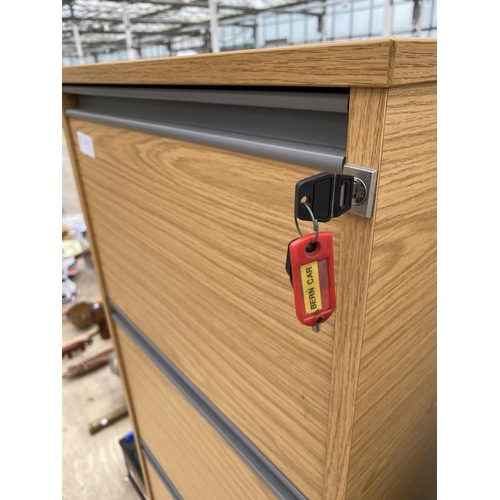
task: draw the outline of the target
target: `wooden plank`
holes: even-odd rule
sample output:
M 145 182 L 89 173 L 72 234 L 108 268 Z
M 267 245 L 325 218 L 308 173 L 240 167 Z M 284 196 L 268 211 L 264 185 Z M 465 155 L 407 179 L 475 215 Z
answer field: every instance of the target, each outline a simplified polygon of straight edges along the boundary
M 73 130 L 79 130 L 93 137 L 96 159 L 79 154 L 110 296 L 117 304 L 213 402 L 309 499 L 322 499 L 326 436 L 335 314 L 317 334 L 297 321 L 293 306 L 293 294 L 284 266 L 287 243 L 296 236 L 293 220 L 293 201 L 296 181 L 314 174 L 315 170 L 174 140 L 72 119 Z M 333 221 L 324 227 L 334 234 L 336 263 L 338 269 L 339 221 Z
M 380 38 L 376 39 L 241 51 L 122 62 L 104 63 L 62 67 L 62 84 L 118 84 L 151 85 L 231 85 L 341 87 L 385 87 L 437 81 L 437 39 L 401 38 Z
M 366 313 L 364 338 L 361 358 L 347 491 L 347 499 L 393 500 L 436 499 L 436 216 L 436 84 L 426 84 L 418 86 L 390 89 L 388 96 L 385 131 Z
M 406 38 L 395 40 L 395 44 L 391 66 L 392 69 L 389 82 L 390 86 L 396 86 L 437 81 L 437 39 L 418 39 Z
M 245 85 L 346 87 L 351 86 L 388 86 L 389 56 L 393 40 L 383 39 L 342 42 L 210 54 L 154 59 L 63 67 L 63 84 L 84 84 L 201 85 Z
M 92 253 L 92 257 L 103 302 L 107 323 L 110 327 L 110 334 L 114 349 L 119 363 L 125 398 L 133 430 L 138 436 L 137 432 L 134 406 L 129 394 L 128 389 L 127 377 L 121 354 L 121 348 L 112 327 L 111 317 L 106 298 L 108 298 L 106 284 L 103 276 L 100 257 L 85 190 L 84 184 L 82 180 L 79 161 L 79 151 L 76 145 L 77 141 L 69 119 L 65 114 L 66 109 L 78 108 L 78 100 L 76 96 L 62 93 L 62 122 L 75 180 L 87 230 L 87 235 Z M 143 472 L 146 491 L 149 496 L 150 494 L 149 480 L 145 469 L 144 458 L 139 454 L 140 467 Z
M 368 219 L 349 214 L 342 216 L 341 229 L 340 257 L 342 265 L 338 275 L 336 322 L 334 339 L 331 390 L 325 471 L 324 499 L 339 500 L 344 498 L 347 480 L 352 427 L 356 397 L 356 390 L 362 342 L 374 223 L 376 211 L 375 205 L 372 218 Z M 350 96 L 349 113 L 349 125 L 347 151 L 347 161 L 356 164 L 377 169 L 380 167 L 387 91 L 382 89 L 353 89 Z
M 124 358 L 130 375 L 130 388 L 136 406 L 139 430 L 145 442 L 182 497 L 189 500 L 228 499 L 254 500 L 263 499 L 274 500 L 276 497 L 237 454 L 158 369 L 122 329 L 115 324 L 123 349 Z
M 150 482 L 150 484 L 152 495 L 149 500 L 173 500 L 173 498 L 169 492 L 166 488 L 158 475 L 146 459 L 145 464 Z

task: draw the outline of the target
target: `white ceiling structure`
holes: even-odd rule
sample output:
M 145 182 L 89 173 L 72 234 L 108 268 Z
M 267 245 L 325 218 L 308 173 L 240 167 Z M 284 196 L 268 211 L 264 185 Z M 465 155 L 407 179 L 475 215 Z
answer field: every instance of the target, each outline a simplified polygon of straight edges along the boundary
M 192 0 L 62 0 L 62 22 L 63 64 L 75 64 L 89 62 L 208 52 L 270 46 L 392 35 L 401 15 L 406 25 L 399 31 L 405 36 L 435 36 L 435 20 L 436 0 Z M 297 38 L 297 30 L 303 30 L 304 34 Z
M 162 43 L 182 35 L 204 35 L 210 28 L 210 15 L 209 0 L 186 1 L 182 0 L 151 0 L 137 1 L 131 0 L 124 2 L 120 0 L 62 0 L 62 20 L 63 54 L 75 56 L 77 51 L 74 30 L 76 25 L 82 46 L 97 52 L 126 44 L 126 31 L 128 27 L 132 33 L 135 44 Z M 220 24 L 248 13 L 255 16 L 259 11 L 292 3 L 285 0 L 224 0 L 216 4 L 217 17 Z

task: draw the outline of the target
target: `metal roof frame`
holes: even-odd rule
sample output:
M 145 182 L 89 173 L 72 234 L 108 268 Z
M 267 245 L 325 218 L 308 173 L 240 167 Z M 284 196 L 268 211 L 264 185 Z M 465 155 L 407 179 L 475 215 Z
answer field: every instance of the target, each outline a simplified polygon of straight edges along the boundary
M 141 48 L 153 45 L 168 47 L 168 53 L 174 56 L 173 46 L 187 46 L 194 52 L 218 52 L 220 48 L 218 38 L 218 27 L 232 27 L 249 32 L 252 38 L 249 47 L 263 47 L 262 38 L 259 34 L 262 24 L 263 15 L 267 13 L 284 14 L 299 14 L 305 17 L 316 17 L 318 21 L 318 32 L 322 34 L 320 41 L 327 41 L 323 29 L 323 21 L 327 7 L 347 4 L 351 13 L 356 11 L 355 4 L 363 0 L 222 0 L 118 0 L 62 0 L 62 35 L 63 57 L 79 57 L 82 63 L 86 54 L 92 54 L 97 62 L 97 55 L 117 51 L 127 51 L 128 58 L 142 57 Z M 387 16 L 387 4 L 407 2 L 431 2 L 434 10 L 436 0 L 386 0 L 385 7 Z

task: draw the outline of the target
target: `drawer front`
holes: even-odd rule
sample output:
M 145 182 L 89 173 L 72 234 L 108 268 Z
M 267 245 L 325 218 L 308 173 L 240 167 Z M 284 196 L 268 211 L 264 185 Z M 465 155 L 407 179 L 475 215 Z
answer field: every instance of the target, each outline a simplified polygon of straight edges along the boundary
M 152 500 L 177 500 L 172 497 L 168 491 L 160 478 L 154 469 L 149 462 L 145 461 L 145 465 L 150 484 L 150 488 L 152 496 Z
M 310 499 L 322 497 L 335 315 L 317 333 L 299 324 L 295 317 L 292 290 L 284 266 L 287 245 L 296 235 L 293 219 L 294 184 L 300 179 L 315 174 L 315 170 L 184 142 L 72 119 L 72 131 L 81 131 L 93 137 L 96 158 L 91 158 L 80 153 L 78 159 L 108 295 L 131 319 L 242 432 Z M 340 223 L 335 220 L 324 226 L 333 233 L 337 269 Z M 310 223 L 302 223 L 304 232 L 310 232 Z
M 184 500 L 233 499 L 276 499 L 274 495 L 213 428 L 190 404 L 119 326 L 114 325 L 122 351 L 128 380 L 136 416 L 139 436 L 144 441 L 161 468 Z M 164 493 L 159 484 L 159 477 L 152 480 L 154 493 L 158 488 L 162 495 L 154 498 L 169 498 Z

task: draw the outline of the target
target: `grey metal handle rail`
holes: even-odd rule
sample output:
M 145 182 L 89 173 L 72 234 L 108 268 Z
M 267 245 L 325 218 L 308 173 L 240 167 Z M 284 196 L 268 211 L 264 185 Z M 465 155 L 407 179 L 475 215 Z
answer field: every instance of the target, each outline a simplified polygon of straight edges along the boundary
M 347 110 L 348 94 L 295 92 L 220 90 L 134 88 L 92 86 L 64 86 L 63 91 L 78 95 L 79 108 L 65 110 L 70 117 L 195 143 L 259 157 L 340 173 L 344 164 L 347 138 Z

